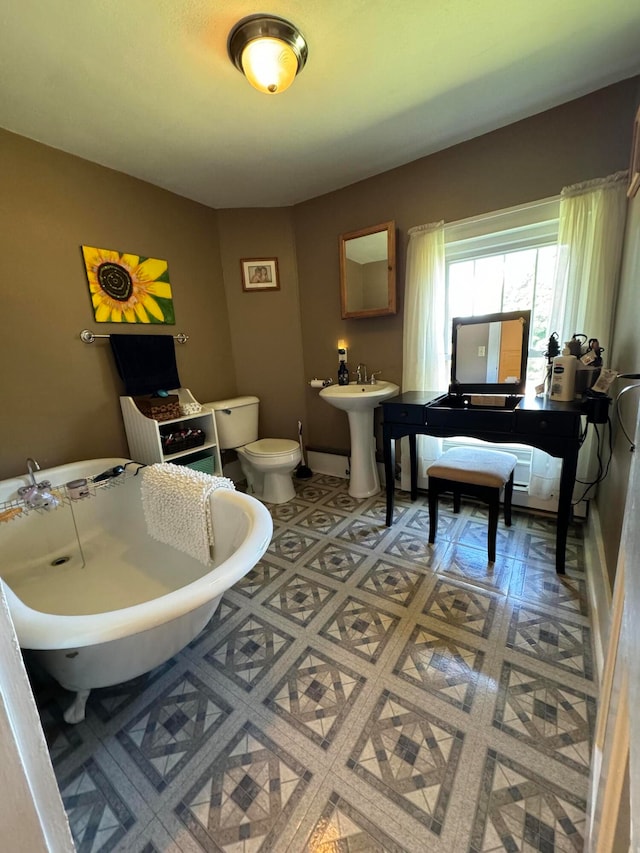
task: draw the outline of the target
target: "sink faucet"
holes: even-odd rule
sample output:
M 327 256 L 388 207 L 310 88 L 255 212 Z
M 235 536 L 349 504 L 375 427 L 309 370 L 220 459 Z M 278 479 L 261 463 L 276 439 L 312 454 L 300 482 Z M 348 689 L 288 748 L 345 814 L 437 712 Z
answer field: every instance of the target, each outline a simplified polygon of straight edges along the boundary
M 377 381 L 376 376 L 378 376 L 383 371 L 379 370 L 381 371 L 373 371 L 370 375 L 370 380 L 369 380 L 371 385 L 376 385 Z
M 360 364 L 360 362 L 357 366 L 357 380 L 358 384 L 367 384 L 367 369 L 366 364 Z

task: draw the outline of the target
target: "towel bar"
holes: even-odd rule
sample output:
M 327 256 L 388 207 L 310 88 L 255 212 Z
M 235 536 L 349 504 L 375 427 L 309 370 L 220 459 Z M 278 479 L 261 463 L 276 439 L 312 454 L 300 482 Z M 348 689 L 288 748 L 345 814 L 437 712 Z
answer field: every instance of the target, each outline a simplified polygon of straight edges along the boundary
M 85 328 L 80 334 L 80 338 L 83 342 L 88 344 L 93 343 L 96 339 L 101 338 L 105 339 L 110 338 L 110 334 L 96 334 Z M 180 333 L 172 337 L 177 341 L 182 344 L 186 343 L 190 337 L 184 333 Z

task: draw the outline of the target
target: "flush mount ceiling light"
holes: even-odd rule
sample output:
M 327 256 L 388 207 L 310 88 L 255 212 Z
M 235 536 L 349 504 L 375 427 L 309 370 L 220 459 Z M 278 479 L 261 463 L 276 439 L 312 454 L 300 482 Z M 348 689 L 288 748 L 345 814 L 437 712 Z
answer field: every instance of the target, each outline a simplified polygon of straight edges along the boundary
M 228 45 L 228 53 L 235 66 L 245 75 L 252 86 L 266 94 L 277 94 L 286 90 L 305 65 L 308 53 L 307 43 L 297 28 L 285 19 L 269 15 L 254 15 L 243 19 L 234 27 L 229 36 Z

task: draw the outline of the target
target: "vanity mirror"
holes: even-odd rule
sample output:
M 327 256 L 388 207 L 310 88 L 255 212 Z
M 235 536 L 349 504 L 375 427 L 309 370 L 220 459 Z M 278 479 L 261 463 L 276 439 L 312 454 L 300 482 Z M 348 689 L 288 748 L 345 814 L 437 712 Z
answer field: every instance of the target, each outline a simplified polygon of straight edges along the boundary
M 395 223 L 391 221 L 382 224 L 340 235 L 339 242 L 341 302 L 342 319 L 359 318 L 396 314 L 395 245 Z
M 450 394 L 473 393 L 477 394 L 522 395 L 525 391 L 530 317 L 531 311 L 524 310 L 476 316 L 454 318 L 452 324 L 452 358 Z

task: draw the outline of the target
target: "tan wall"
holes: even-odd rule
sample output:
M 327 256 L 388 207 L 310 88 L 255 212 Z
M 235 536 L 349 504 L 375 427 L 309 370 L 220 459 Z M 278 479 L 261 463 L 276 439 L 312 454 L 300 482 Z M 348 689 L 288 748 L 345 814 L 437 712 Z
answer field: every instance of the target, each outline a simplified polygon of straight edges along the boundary
M 306 375 L 337 375 L 337 339 L 344 338 L 349 346 L 349 365 L 352 370 L 360 360 L 371 370 L 383 369 L 383 377 L 400 383 L 402 370 L 403 295 L 407 232 L 410 227 L 439 220 L 452 221 L 558 194 L 563 186 L 627 168 L 637 80 L 633 78 L 557 108 L 340 190 L 295 206 L 294 215 Z M 387 221 L 395 220 L 398 230 L 398 315 L 356 320 L 340 319 L 338 241 L 339 234 Z M 318 447 L 348 448 L 348 431 L 344 415 L 318 400 L 317 393 L 309 402 L 308 443 Z
M 257 395 L 260 399 L 260 433 L 262 437 L 297 439 L 297 420 L 305 420 L 308 389 L 304 379 L 296 257 L 290 209 L 219 210 L 219 232 L 227 302 L 232 333 L 231 349 L 236 369 L 238 394 Z M 280 283 L 280 290 L 244 292 L 242 288 L 240 260 L 244 258 L 270 258 L 277 257 Z
M 640 373 L 640 286 L 640 193 L 629 203 L 623 260 L 611 351 L 607 364 L 623 373 Z M 611 413 L 615 438 L 614 450 L 608 475 L 599 487 L 597 503 L 601 521 L 607 565 L 612 581 L 614 576 L 625 508 L 625 502 L 632 456 L 629 445 L 618 424 L 615 411 Z M 640 390 L 625 393 L 620 403 L 620 412 L 626 430 L 633 440 L 640 396 Z M 610 393 L 614 396 L 627 385 L 639 384 L 629 380 L 617 380 Z
M 235 392 L 235 376 L 230 351 L 230 334 L 220 261 L 216 212 L 135 179 L 0 130 L 0 291 L 3 297 L 0 318 L 0 366 L 2 401 L 0 416 L 0 478 L 24 473 L 26 456 L 34 456 L 43 467 L 88 457 L 128 455 L 118 397 L 123 392 L 106 339 L 86 346 L 78 337 L 84 327 L 99 333 L 118 331 L 176 333 L 183 330 L 191 339 L 184 345 L 175 345 L 181 382 L 201 398 L 221 397 Z M 94 321 L 80 248 L 82 244 L 143 254 L 168 260 L 177 325 L 157 326 L 98 324 Z
M 0 132 L 0 163 L 3 191 L 0 200 L 1 289 L 4 310 L 0 316 L 1 386 L 4 404 L 0 417 L 0 477 L 21 473 L 28 454 L 47 466 L 82 457 L 127 453 L 117 397 L 121 388 L 106 341 L 83 345 L 77 337 L 83 327 L 102 332 L 123 328 L 94 324 L 79 247 L 82 243 L 137 252 L 168 259 L 178 323 L 166 331 L 189 333 L 191 341 L 176 350 L 181 379 L 201 399 L 218 399 L 238 393 L 256 393 L 261 399 L 261 434 L 294 438 L 297 418 L 304 420 L 307 444 L 346 451 L 349 444 L 346 416 L 319 400 L 306 379 L 337 375 L 337 339 L 347 339 L 351 369 L 360 361 L 398 383 L 402 373 L 403 288 L 407 233 L 411 226 L 440 219 L 450 221 L 558 193 L 565 184 L 605 175 L 627 166 L 637 79 L 626 81 L 556 109 L 290 209 L 214 211 L 134 179 L 5 132 Z M 397 223 L 399 312 L 395 316 L 343 321 L 340 316 L 338 234 L 393 219 Z M 242 293 L 240 278 L 240 257 L 278 257 L 282 289 L 276 292 Z

